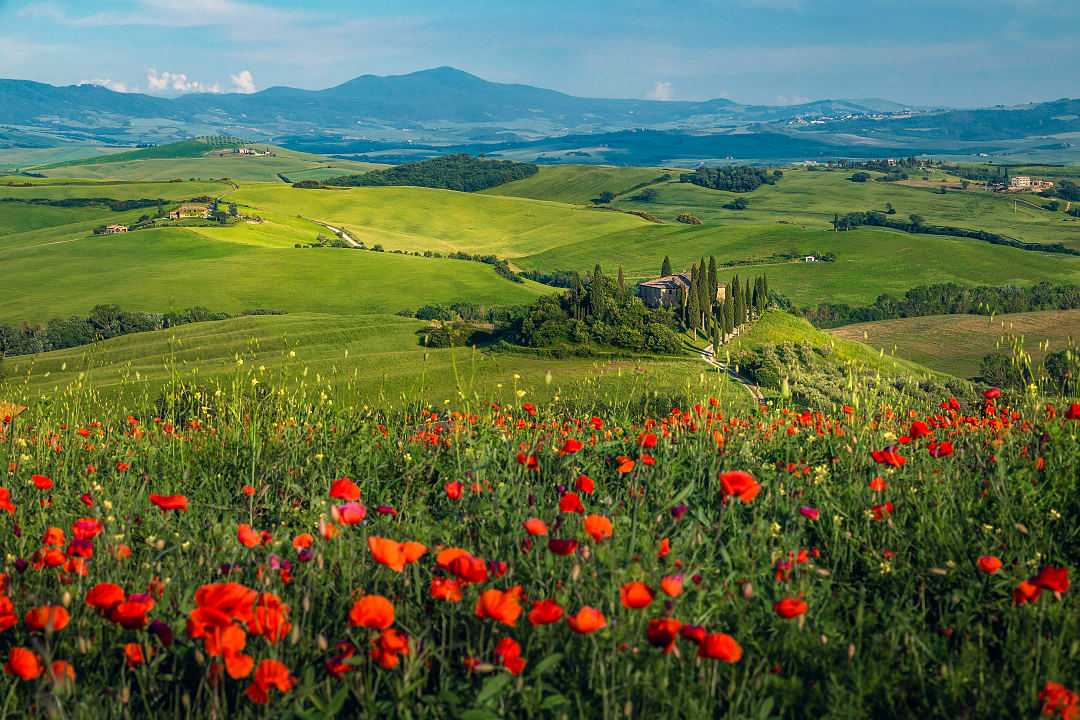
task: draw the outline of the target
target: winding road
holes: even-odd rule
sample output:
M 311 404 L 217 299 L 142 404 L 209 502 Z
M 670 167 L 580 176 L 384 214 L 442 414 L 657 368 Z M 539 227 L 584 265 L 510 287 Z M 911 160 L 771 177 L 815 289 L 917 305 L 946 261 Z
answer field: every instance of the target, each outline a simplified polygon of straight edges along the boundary
M 327 229 L 346 242 L 351 248 L 361 248 L 364 246 L 357 241 L 343 228 L 339 228 L 328 224 L 324 222 L 308 218 L 304 218 Z
M 765 398 L 759 387 L 754 384 L 748 379 L 740 375 L 725 364 L 721 363 L 716 359 L 712 344 L 711 343 L 704 348 L 697 351 L 704 362 L 723 371 L 731 378 L 743 386 L 759 404 L 765 404 Z

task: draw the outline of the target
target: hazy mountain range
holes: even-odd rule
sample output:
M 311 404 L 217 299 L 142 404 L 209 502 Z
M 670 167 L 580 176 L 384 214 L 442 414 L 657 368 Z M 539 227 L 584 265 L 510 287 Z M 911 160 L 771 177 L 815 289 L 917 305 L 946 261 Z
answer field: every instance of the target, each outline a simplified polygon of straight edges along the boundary
M 705 146 L 726 156 L 725 147 L 751 146 L 759 156 L 810 156 L 841 153 L 841 149 L 905 151 L 996 151 L 1032 136 L 1065 136 L 1080 132 L 1080 100 L 1063 100 L 1014 108 L 963 110 L 915 107 L 880 99 L 823 100 L 788 106 L 745 105 L 724 98 L 697 102 L 582 98 L 526 85 L 493 83 L 459 70 L 445 67 L 396 76 L 363 75 L 338 86 L 316 91 L 277 86 L 251 94 L 190 94 L 172 98 L 117 92 L 95 85 L 56 86 L 24 80 L 0 80 L 0 147 L 40 147 L 69 142 L 117 144 L 162 143 L 197 135 L 223 133 L 263 141 L 352 153 L 451 145 L 464 147 L 494 145 L 506 150 L 536 146 L 538 153 L 553 142 L 563 151 L 594 144 L 587 136 L 642 138 L 624 131 L 645 129 L 665 132 L 648 136 L 651 145 L 690 135 L 692 145 Z M 658 148 L 655 155 L 677 157 Z

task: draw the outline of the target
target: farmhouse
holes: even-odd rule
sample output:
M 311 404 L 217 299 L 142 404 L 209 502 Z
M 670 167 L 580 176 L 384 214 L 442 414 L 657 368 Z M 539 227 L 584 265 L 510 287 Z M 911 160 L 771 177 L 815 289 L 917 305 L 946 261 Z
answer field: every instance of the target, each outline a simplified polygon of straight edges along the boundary
M 677 307 L 681 305 L 683 296 L 689 289 L 691 280 L 691 273 L 683 272 L 639 283 L 638 293 L 645 305 L 651 308 L 668 307 Z M 723 301 L 726 296 L 726 284 L 720 284 L 717 291 L 716 300 Z
M 187 218 L 200 218 L 204 219 L 209 218 L 210 212 L 209 206 L 205 205 L 189 204 L 184 204 L 169 213 L 169 218 L 176 220 Z
M 1010 178 L 1010 183 L 1008 189 L 1011 192 L 1023 192 L 1028 191 L 1033 192 L 1037 192 L 1053 188 L 1054 183 L 1049 181 L 1034 179 L 1029 176 L 1018 175 Z
M 124 225 L 116 224 L 110 224 L 105 227 L 104 234 L 109 235 L 111 234 L 124 233 L 128 232 L 129 230 L 128 226 Z

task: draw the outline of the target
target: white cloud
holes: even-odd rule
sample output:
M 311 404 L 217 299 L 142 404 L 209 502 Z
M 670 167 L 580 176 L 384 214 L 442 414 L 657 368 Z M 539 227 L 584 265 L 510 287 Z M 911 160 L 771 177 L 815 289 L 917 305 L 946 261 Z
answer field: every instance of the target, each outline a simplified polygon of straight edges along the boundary
M 229 75 L 233 85 L 233 91 L 238 93 L 249 94 L 256 92 L 256 88 L 252 73 L 248 70 L 243 70 L 237 74 Z
M 647 97 L 653 100 L 668 101 L 673 99 L 674 95 L 672 82 L 657 81 L 652 90 L 648 93 Z
M 154 68 L 150 68 L 147 72 L 148 91 L 152 93 L 218 93 L 222 92 L 220 85 L 216 83 L 212 84 L 207 84 L 191 79 L 184 73 L 175 73 L 167 71 L 159 73 Z
M 81 85 L 94 85 L 104 87 L 115 92 L 124 93 L 135 92 L 135 89 L 122 82 L 109 79 L 96 78 L 78 83 Z

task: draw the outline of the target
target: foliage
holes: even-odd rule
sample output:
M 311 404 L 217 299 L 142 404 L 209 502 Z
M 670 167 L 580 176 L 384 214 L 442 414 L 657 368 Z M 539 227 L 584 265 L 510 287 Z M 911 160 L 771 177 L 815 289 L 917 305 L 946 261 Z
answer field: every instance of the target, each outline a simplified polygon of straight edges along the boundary
M 532 176 L 539 172 L 536 164 L 489 160 L 462 154 L 439 157 L 361 174 L 328 179 L 325 185 L 354 187 L 361 186 L 413 186 L 448 189 L 465 192 L 475 192 Z
M 685 173 L 680 176 L 680 181 L 693 184 L 712 189 L 743 193 L 752 191 L 764 184 L 775 184 L 780 176 L 766 168 L 744 165 L 732 165 L 730 166 L 710 167 L 704 166 L 700 167 L 692 173 Z
M 680 223 L 691 225 L 702 225 L 702 220 L 692 213 L 683 213 L 677 216 L 676 221 Z
M 801 314 L 819 327 L 834 327 L 847 324 L 908 317 L 953 314 L 967 314 L 986 315 L 1044 310 L 1062 310 L 1080 308 L 1080 285 L 1057 285 L 1044 281 L 1028 287 L 1006 286 L 966 286 L 950 283 L 916 287 L 906 292 L 901 300 L 889 295 L 880 295 L 871 306 L 853 307 L 845 304 L 825 303 L 802 309 Z

